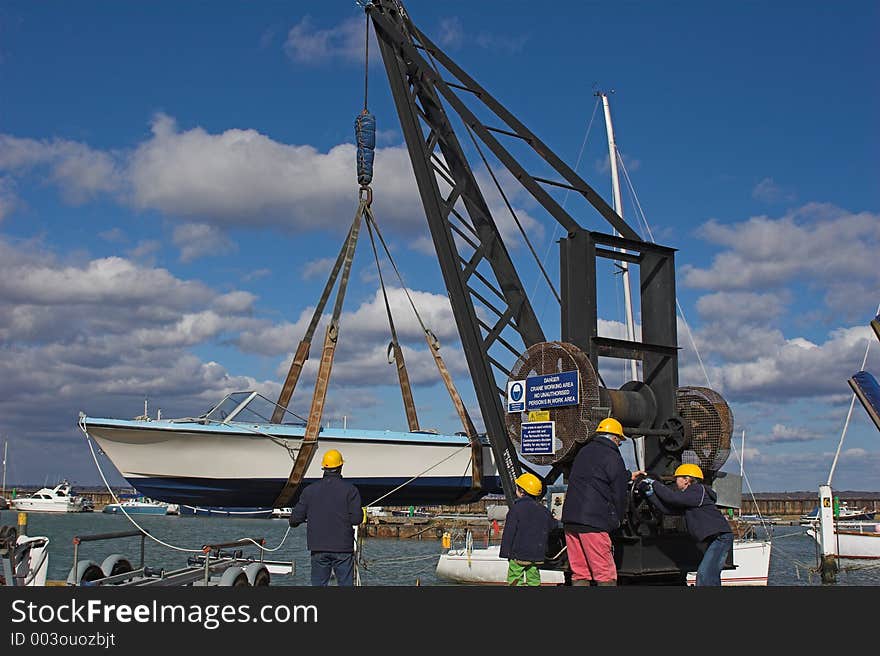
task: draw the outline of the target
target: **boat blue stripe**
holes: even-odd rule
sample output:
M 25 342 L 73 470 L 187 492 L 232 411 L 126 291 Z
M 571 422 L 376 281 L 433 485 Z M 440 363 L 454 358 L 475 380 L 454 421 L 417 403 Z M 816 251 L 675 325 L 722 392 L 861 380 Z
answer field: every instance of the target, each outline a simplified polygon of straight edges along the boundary
M 197 434 L 219 434 L 225 436 L 245 436 L 251 438 L 269 434 L 274 437 L 298 439 L 304 437 L 304 427 L 296 426 L 247 424 L 248 428 L 240 428 L 236 423 L 203 425 L 190 422 L 150 421 L 152 422 L 86 417 L 86 426 L 148 430 L 183 432 Z M 370 442 L 381 441 L 387 443 L 451 445 L 463 446 L 469 444 L 468 438 L 464 436 L 426 433 L 411 433 L 407 432 L 342 429 L 325 429 L 320 430 L 320 439 L 347 442 Z M 486 440 L 482 440 L 484 446 L 490 446 Z
M 287 479 L 216 479 L 155 477 L 133 478 L 126 479 L 144 496 L 171 503 L 199 506 L 271 507 Z M 345 477 L 359 488 L 364 506 L 370 504 L 398 486 L 404 486 L 387 497 L 381 499 L 380 505 L 421 505 L 453 505 L 470 489 L 471 477 L 425 477 L 412 480 L 401 478 L 377 478 L 361 479 Z M 498 476 L 483 477 L 483 494 L 499 494 L 503 492 Z M 301 489 L 318 479 L 304 479 Z

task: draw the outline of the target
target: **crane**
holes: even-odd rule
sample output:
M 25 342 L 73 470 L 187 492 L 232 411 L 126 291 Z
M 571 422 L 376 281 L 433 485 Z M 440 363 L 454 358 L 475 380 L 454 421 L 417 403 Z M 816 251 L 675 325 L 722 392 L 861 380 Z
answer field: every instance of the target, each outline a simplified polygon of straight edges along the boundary
M 545 485 L 568 475 L 574 456 L 602 419 L 611 415 L 620 420 L 629 436 L 645 437 L 645 467 L 653 477 L 667 476 L 684 461 L 700 464 L 710 484 L 729 454 L 733 418 L 728 404 L 710 388 L 679 387 L 674 248 L 645 241 L 599 194 L 483 86 L 457 64 L 414 24 L 400 0 L 373 0 L 362 4 L 374 29 L 430 231 L 486 431 L 508 504 L 515 500 L 515 479 L 524 469 L 550 468 L 542 477 Z M 565 232 L 559 243 L 560 319 L 558 339 L 548 339 L 475 172 L 474 151 L 487 167 L 485 148 Z M 633 493 L 626 523 L 613 538 L 621 582 L 680 582 L 698 566 L 701 556 L 678 519 L 661 517 Z M 638 268 L 642 340 L 600 337 L 596 266 L 604 259 Z M 582 197 L 612 230 L 611 234 L 582 226 L 550 192 L 561 188 Z M 599 371 L 600 357 L 641 361 L 644 381 L 632 380 L 615 389 L 605 385 Z M 533 407 L 552 415 L 553 439 L 549 452 L 526 442 L 527 410 Z M 576 394 L 565 397 L 535 393 L 541 383 L 562 378 Z M 525 159 L 553 172 L 553 179 L 528 173 Z M 528 407 L 509 403 L 510 386 L 525 394 Z M 514 152 L 513 144 L 527 151 L 528 159 Z

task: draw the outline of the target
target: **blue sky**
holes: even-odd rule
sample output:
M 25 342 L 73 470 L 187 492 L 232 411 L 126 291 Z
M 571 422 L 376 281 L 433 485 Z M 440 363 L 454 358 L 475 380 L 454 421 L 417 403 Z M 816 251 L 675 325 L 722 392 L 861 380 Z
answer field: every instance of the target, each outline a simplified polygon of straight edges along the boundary
M 9 442 L 8 481 L 41 483 L 65 476 L 83 484 L 100 481 L 75 421 L 80 410 L 92 416 L 135 417 L 146 399 L 166 417 L 199 414 L 231 390 L 256 388 L 274 399 L 357 205 L 353 123 L 364 96 L 363 13 L 355 3 L 39 3 L 11 1 L 0 6 L 0 435 Z M 753 491 L 812 490 L 827 477 L 852 398 L 846 379 L 859 368 L 872 339 L 866 369 L 880 376 L 880 347 L 867 325 L 880 304 L 880 223 L 877 44 L 880 10 L 876 2 L 606 3 L 461 2 L 407 2 L 413 21 L 608 200 L 612 199 L 605 127 L 594 91 L 609 90 L 616 138 L 634 193 L 624 188 L 624 217 L 646 237 L 632 200 L 637 200 L 656 241 L 677 249 L 682 384 L 710 386 L 728 399 L 736 419 L 735 446 L 746 430 L 745 470 Z M 474 415 L 477 408 L 382 65 L 372 47 L 368 103 L 378 122 L 374 211 L 425 321 L 439 336 L 448 365 Z M 388 333 L 369 246 L 359 244 L 325 418 L 332 424 L 397 429 L 407 426 L 393 372 L 384 359 Z M 423 426 L 461 430 L 401 290 L 391 292 Z M 879 433 L 856 403 L 833 481 L 836 489 L 876 490 L 880 465 Z M 552 273 L 558 231 L 527 194 L 502 175 L 502 184 Z M 508 244 L 542 321 L 554 327 L 558 311 L 522 244 Z M 624 319 L 619 283 L 610 273 L 601 330 L 619 336 Z M 609 232 L 607 224 L 572 198 L 556 194 L 584 227 Z M 307 410 L 312 383 L 303 379 L 291 407 Z M 513 236 L 511 220 L 497 213 L 503 236 Z M 724 469 L 740 471 L 734 454 Z

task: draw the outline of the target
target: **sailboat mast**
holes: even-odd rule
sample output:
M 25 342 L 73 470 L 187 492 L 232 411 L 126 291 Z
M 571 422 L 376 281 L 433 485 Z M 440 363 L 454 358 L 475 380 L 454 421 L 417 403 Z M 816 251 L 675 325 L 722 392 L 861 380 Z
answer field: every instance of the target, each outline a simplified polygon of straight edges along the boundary
M 611 117 L 608 95 L 602 91 L 597 93 L 602 98 L 609 152 L 609 160 L 612 177 L 612 187 L 614 208 L 618 215 L 623 219 L 623 209 L 621 197 L 617 164 L 617 150 Z M 619 261 L 615 263 L 621 268 L 624 292 L 627 338 L 631 342 L 635 342 L 634 318 L 630 284 L 629 268 L 627 261 Z M 645 450 L 644 437 L 638 437 L 633 440 L 634 453 L 637 467 L 642 471 L 645 467 Z M 630 366 L 631 379 L 636 381 L 640 380 L 636 359 L 629 360 Z M 615 229 L 614 234 L 620 235 Z M 623 248 L 615 250 L 623 251 Z
M 740 476 L 741 486 L 743 481 L 744 473 L 744 449 L 745 433 L 745 429 L 743 429 L 741 438 L 740 459 Z M 740 517 L 742 514 L 742 503 L 740 503 L 740 507 L 739 511 Z
M 604 92 L 598 92 L 602 99 L 606 126 L 612 182 L 613 202 L 615 211 L 623 219 L 623 208 L 621 198 L 617 162 L 617 149 L 615 141 L 608 97 Z M 622 273 L 625 302 L 627 338 L 630 341 L 635 341 L 633 308 L 630 285 L 629 267 L 627 261 L 617 261 Z M 635 359 L 629 360 L 632 380 L 639 380 L 637 363 Z M 620 235 L 615 229 L 614 235 Z
M 8 439 L 4 443 L 4 449 L 2 465 L 3 470 L 2 475 L 2 491 L 0 491 L 0 495 L 5 496 L 5 490 L 7 467 L 7 461 Z

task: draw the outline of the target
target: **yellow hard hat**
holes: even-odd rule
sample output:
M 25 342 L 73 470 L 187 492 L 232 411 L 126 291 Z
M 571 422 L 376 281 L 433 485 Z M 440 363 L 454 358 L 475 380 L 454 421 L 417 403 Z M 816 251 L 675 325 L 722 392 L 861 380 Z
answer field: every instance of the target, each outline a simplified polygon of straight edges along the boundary
M 515 480 L 515 484 L 524 490 L 530 495 L 536 497 L 540 497 L 542 490 L 542 484 L 539 478 L 530 473 L 523 473 Z
M 333 469 L 342 466 L 343 462 L 342 454 L 337 449 L 332 449 L 325 452 L 322 461 L 322 469 Z
M 610 418 L 603 419 L 599 424 L 596 430 L 597 433 L 608 433 L 616 435 L 622 439 L 626 439 L 621 423 L 617 420 L 609 417 Z
M 702 471 L 698 465 L 690 463 L 684 463 L 677 467 L 674 473 L 674 476 L 688 476 L 702 480 L 704 477 Z

